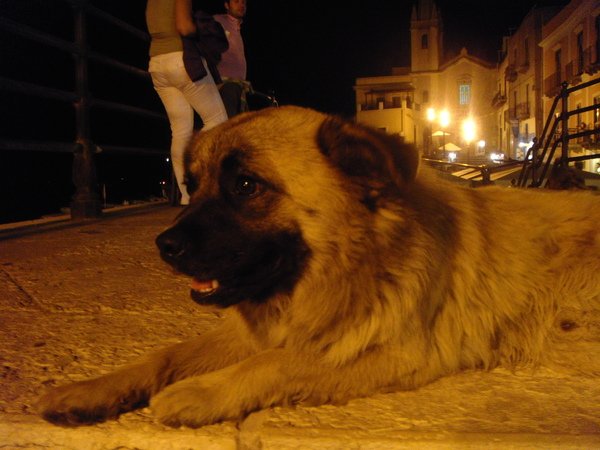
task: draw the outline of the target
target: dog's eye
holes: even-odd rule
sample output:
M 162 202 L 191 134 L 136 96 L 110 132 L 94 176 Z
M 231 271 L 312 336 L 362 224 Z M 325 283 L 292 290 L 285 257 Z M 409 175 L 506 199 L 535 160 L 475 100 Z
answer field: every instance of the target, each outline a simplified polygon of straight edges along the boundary
M 234 191 L 236 195 L 247 197 L 253 197 L 257 195 L 261 192 L 261 186 L 259 182 L 247 176 L 238 176 L 235 182 Z

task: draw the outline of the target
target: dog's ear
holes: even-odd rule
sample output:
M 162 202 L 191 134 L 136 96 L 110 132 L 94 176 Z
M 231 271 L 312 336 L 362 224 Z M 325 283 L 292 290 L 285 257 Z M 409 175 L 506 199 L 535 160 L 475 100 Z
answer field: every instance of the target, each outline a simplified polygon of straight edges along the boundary
M 404 143 L 400 137 L 393 136 L 366 126 L 346 121 L 337 117 L 330 116 L 321 124 L 317 137 L 317 142 L 322 153 L 337 167 L 345 174 L 375 189 L 391 184 L 401 188 L 414 179 L 418 170 L 419 158 L 417 150 L 411 145 Z

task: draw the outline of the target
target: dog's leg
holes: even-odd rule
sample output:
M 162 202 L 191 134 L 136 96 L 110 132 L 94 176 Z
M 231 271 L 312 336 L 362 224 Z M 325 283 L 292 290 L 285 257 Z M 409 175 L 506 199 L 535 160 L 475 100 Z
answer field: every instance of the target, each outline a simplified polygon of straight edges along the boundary
M 187 377 L 215 370 L 236 363 L 252 353 L 247 339 L 242 339 L 231 324 L 222 326 L 193 340 L 172 346 L 153 354 L 137 363 L 122 368 L 100 377 L 55 388 L 44 395 L 38 402 L 37 409 L 46 420 L 59 425 L 77 425 L 90 424 L 116 417 L 120 414 L 147 405 L 150 397 L 170 384 Z
M 409 388 L 422 383 L 428 375 L 423 370 L 424 361 L 417 362 L 381 349 L 376 349 L 341 367 L 317 360 L 313 356 L 283 349 L 273 349 L 256 354 L 241 362 L 218 371 L 185 379 L 168 387 L 151 400 L 151 407 L 158 420 L 168 425 L 197 427 L 222 420 L 239 418 L 252 411 L 272 406 L 299 403 L 314 405 L 326 403 L 344 403 L 352 398 L 369 395 L 383 388 L 391 386 Z

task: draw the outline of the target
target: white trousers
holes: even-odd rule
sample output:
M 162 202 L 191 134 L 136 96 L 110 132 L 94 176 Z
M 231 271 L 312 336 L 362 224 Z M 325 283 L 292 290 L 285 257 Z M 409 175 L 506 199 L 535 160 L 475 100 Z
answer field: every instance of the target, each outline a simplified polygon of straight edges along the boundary
M 183 62 L 183 51 L 153 56 L 150 60 L 148 69 L 152 77 L 153 85 L 165 108 L 169 120 L 172 135 L 171 148 L 171 160 L 177 182 L 182 195 L 181 204 L 185 205 L 189 203 L 189 196 L 184 181 L 184 152 L 192 137 L 194 120 L 193 115 L 194 110 L 198 113 L 204 124 L 202 130 L 207 130 L 227 120 L 228 117 L 217 87 L 207 67 L 207 76 L 200 80 L 192 82 L 185 69 Z

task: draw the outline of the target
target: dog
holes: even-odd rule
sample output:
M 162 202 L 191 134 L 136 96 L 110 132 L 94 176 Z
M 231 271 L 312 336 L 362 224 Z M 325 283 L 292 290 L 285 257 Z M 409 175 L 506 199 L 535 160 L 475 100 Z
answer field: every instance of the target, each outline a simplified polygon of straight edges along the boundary
M 167 425 L 197 427 L 224 420 L 243 418 L 247 413 L 277 405 L 343 404 L 350 399 L 395 390 L 414 389 L 440 377 L 466 370 L 560 364 L 575 342 L 591 344 L 588 326 L 600 310 L 600 198 L 589 193 L 559 192 L 491 187 L 472 189 L 442 181 L 420 164 L 417 150 L 397 137 L 310 109 L 288 106 L 243 114 L 195 138 L 186 153 L 186 182 L 192 201 L 171 226 L 156 239 L 162 258 L 178 271 L 191 276 L 191 299 L 200 304 L 222 307 L 224 316 L 221 326 L 193 340 L 168 347 L 136 363 L 95 379 L 55 388 L 41 398 L 38 407 L 45 420 L 62 425 L 92 424 L 148 404 L 159 421 Z M 593 361 L 586 370 L 600 373 Z

